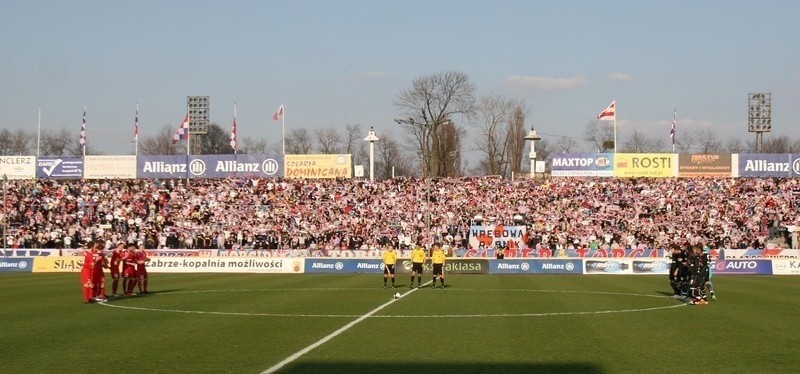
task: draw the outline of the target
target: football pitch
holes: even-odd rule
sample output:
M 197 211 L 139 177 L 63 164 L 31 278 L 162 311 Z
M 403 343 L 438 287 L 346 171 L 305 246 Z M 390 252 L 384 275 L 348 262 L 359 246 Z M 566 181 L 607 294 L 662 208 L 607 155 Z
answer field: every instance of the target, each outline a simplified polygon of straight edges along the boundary
M 151 294 L 113 300 L 104 305 L 81 303 L 78 274 L 4 274 L 0 276 L 1 314 L 5 322 L 0 337 L 3 373 L 144 372 L 203 372 L 260 373 L 265 371 L 323 373 L 518 373 L 551 372 L 603 373 L 622 372 L 796 372 L 800 334 L 800 276 L 719 276 L 713 278 L 719 300 L 706 305 L 688 305 L 673 299 L 665 276 L 579 276 L 451 275 L 446 289 L 409 289 L 408 277 L 397 278 L 397 289 L 383 289 L 382 276 L 376 275 L 150 274 Z M 396 291 L 403 295 L 399 300 L 391 297 Z

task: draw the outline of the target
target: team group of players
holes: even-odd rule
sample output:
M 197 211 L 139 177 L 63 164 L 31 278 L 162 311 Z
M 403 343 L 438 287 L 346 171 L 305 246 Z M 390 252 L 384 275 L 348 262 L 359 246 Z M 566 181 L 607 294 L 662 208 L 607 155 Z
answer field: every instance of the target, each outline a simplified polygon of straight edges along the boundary
M 100 243 L 86 243 L 80 282 L 83 287 L 83 303 L 105 302 L 109 299 L 106 293 L 104 269 L 109 269 L 112 280 L 112 297 L 133 296 L 137 287 L 140 294 L 148 294 L 148 276 L 146 265 L 149 260 L 142 244 L 137 250 L 137 245 L 120 243 L 111 251 L 110 258 L 106 256 Z M 671 262 L 669 279 L 675 298 L 689 298 L 689 304 L 707 304 L 709 294 L 712 300 L 717 300 L 711 279 L 710 259 L 707 250 L 700 246 L 686 246 L 672 245 L 671 250 Z M 435 243 L 431 251 L 432 273 L 432 287 L 436 289 L 436 279 L 440 280 L 441 288 L 445 288 L 444 279 L 444 266 L 446 256 L 439 243 Z M 411 276 L 408 288 L 413 288 L 414 278 L 417 277 L 417 287 L 420 288 L 424 264 L 428 256 L 424 248 L 417 246 L 411 252 Z M 383 288 L 387 288 L 387 281 L 391 279 L 391 287 L 395 289 L 395 278 L 397 253 L 392 245 L 388 245 L 382 256 L 384 267 Z M 118 294 L 120 277 L 122 280 L 123 295 Z
M 444 267 L 446 255 L 439 243 L 434 243 L 431 252 L 432 273 L 433 275 L 432 284 L 432 288 L 436 288 L 436 280 L 439 279 L 441 284 L 441 289 L 445 288 Z M 423 270 L 423 266 L 427 258 L 427 253 L 421 246 L 417 246 L 412 250 L 411 257 L 411 276 L 409 288 L 413 288 L 414 278 L 417 277 L 417 287 L 421 289 L 421 282 Z M 391 244 L 387 246 L 382 256 L 384 267 L 384 288 L 387 288 L 387 280 L 391 278 L 391 287 L 395 289 L 395 267 L 397 259 L 397 253 Z
M 110 252 L 110 258 L 106 256 L 101 243 L 86 243 L 80 281 L 83 288 L 83 303 L 105 302 L 109 300 L 106 291 L 104 268 L 109 270 L 112 280 L 112 297 L 118 297 L 135 295 L 135 289 L 138 285 L 138 294 L 148 294 L 148 276 L 146 266 L 149 259 L 144 249 L 144 245 L 140 245 L 138 249 L 135 244 L 120 243 Z M 118 294 L 120 277 L 122 280 L 122 287 L 123 295 Z
M 708 247 L 698 245 L 694 246 L 687 245 L 682 246 L 676 245 L 671 246 L 671 261 L 669 277 L 670 284 L 674 292 L 673 297 L 677 299 L 684 299 L 689 298 L 688 303 L 693 305 L 698 304 L 707 304 L 709 295 L 712 300 L 717 300 L 711 280 L 711 271 L 710 260 L 708 252 Z

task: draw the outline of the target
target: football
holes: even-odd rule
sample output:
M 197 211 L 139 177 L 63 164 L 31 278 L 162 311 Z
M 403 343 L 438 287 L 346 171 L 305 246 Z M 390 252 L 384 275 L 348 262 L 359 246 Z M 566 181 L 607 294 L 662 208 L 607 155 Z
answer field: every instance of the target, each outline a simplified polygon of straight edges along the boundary
M 401 294 L 399 293 L 395 293 L 393 296 L 394 299 L 399 299 L 401 296 Z

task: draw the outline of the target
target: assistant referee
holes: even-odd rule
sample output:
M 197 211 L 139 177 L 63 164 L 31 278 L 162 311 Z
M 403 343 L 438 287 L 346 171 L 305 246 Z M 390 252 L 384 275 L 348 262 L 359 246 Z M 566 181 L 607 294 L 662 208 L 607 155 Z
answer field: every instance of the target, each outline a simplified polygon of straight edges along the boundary
M 411 259 L 412 264 L 411 275 L 411 280 L 408 288 L 413 288 L 413 284 L 414 276 L 417 275 L 417 288 L 421 287 L 421 277 L 423 270 L 423 265 L 425 261 L 427 256 L 424 249 L 419 245 L 414 249 L 412 250 Z
M 397 253 L 394 248 L 390 243 L 387 247 L 382 257 L 384 266 L 384 279 L 383 277 L 384 288 L 387 288 L 387 278 L 391 278 L 392 288 L 395 288 L 395 266 L 397 257 Z
M 432 257 L 433 277 L 432 284 L 432 288 L 436 288 L 436 278 L 440 279 L 441 283 L 441 288 L 445 289 L 443 271 L 445 260 L 445 254 L 442 249 L 440 243 L 435 243 L 433 248 Z

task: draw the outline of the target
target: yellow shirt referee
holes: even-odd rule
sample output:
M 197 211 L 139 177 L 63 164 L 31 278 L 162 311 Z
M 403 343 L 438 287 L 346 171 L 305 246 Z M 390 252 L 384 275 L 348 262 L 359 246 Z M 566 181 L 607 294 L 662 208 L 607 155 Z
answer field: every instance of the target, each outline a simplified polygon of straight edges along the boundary
M 383 280 L 385 289 L 387 286 L 387 278 L 391 278 L 392 288 L 395 288 L 395 281 L 394 277 L 395 271 L 395 266 L 397 257 L 397 253 L 391 244 L 386 249 L 382 256 L 384 267 L 384 278 Z
M 445 255 L 439 243 L 435 243 L 433 247 L 432 258 L 433 274 L 432 287 L 436 289 L 436 278 L 440 279 L 441 283 L 441 288 L 444 289 L 445 287 L 444 281 L 443 270 L 445 262 Z
M 408 288 L 413 288 L 413 284 L 414 276 L 417 275 L 417 287 L 421 287 L 421 276 L 423 269 L 423 265 L 425 261 L 427 256 L 424 249 L 420 246 L 418 246 L 412 250 L 411 259 L 412 264 L 411 273 L 411 280 Z

